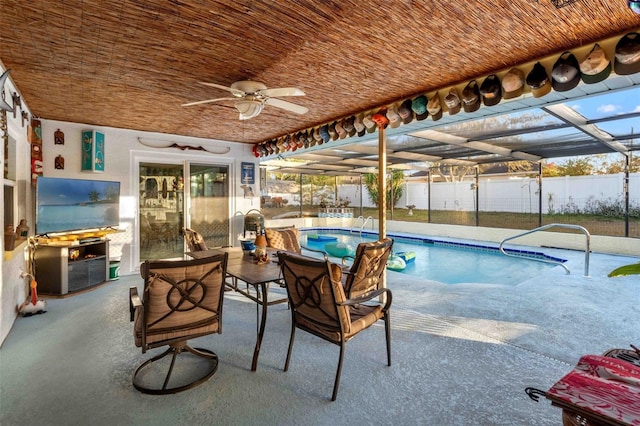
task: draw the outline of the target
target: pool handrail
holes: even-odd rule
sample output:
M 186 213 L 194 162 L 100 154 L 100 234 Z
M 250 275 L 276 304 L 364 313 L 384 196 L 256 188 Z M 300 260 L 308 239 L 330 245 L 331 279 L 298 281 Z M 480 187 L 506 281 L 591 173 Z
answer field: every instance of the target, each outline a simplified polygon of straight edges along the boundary
M 589 278 L 589 264 L 590 242 L 590 234 L 587 229 L 579 225 L 568 224 L 552 223 L 503 239 L 500 243 L 499 248 L 500 252 L 508 256 L 523 258 L 523 256 L 518 255 L 506 252 L 503 247 L 506 242 L 517 238 L 550 228 L 557 227 L 581 230 L 585 235 L 586 239 L 584 271 L 584 276 Z M 562 262 L 554 260 L 531 257 L 527 259 L 560 265 L 565 269 L 567 274 L 570 274 L 570 271 L 566 265 Z
M 372 230 L 373 228 L 373 220 L 372 216 L 368 216 L 366 219 L 361 215 L 360 214 L 353 222 L 350 229 L 350 234 L 353 233 L 353 229 L 360 219 L 361 220 L 363 221 L 361 225 L 359 231 L 361 237 L 364 228 L 369 221 L 370 219 L 372 222 Z
M 361 215 L 359 216 L 353 220 L 351 226 L 349 230 L 349 233 L 352 234 L 355 226 L 358 222 L 360 220 L 364 221 L 364 217 Z

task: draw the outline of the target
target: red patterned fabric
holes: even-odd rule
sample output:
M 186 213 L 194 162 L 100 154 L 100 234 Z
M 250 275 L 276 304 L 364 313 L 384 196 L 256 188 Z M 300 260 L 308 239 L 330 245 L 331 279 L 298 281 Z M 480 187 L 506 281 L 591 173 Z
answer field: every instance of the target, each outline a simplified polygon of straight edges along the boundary
M 563 407 L 592 414 L 596 417 L 611 419 L 627 425 L 640 425 L 640 367 L 618 359 L 595 355 L 585 355 L 580 360 L 574 370 L 563 377 L 548 390 L 547 398 Z

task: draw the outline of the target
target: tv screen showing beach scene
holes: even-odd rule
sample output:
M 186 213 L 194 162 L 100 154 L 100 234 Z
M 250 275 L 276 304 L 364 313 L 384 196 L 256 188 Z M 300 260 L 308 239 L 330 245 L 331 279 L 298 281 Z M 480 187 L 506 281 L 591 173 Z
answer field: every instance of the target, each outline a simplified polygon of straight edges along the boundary
M 114 227 L 119 225 L 119 210 L 120 182 L 94 180 L 43 177 L 38 177 L 36 188 L 36 234 L 41 235 L 74 231 Z

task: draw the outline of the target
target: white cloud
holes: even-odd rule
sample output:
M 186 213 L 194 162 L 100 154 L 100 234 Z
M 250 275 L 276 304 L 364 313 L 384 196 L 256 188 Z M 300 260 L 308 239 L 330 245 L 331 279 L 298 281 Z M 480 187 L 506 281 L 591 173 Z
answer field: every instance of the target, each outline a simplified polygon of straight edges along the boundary
M 598 107 L 597 110 L 598 112 L 607 113 L 611 113 L 616 112 L 619 108 L 620 110 L 620 106 L 612 104 L 606 104 Z
M 633 111 L 634 112 L 640 112 L 640 105 L 638 105 L 638 107 L 637 105 Z

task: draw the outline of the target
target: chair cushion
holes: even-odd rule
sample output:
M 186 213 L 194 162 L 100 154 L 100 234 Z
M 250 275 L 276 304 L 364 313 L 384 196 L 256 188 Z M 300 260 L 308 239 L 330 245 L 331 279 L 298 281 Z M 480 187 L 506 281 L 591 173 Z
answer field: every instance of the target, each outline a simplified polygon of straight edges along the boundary
M 152 346 L 156 343 L 181 338 L 179 337 L 193 338 L 199 335 L 204 335 L 218 332 L 219 324 L 217 321 L 216 323 L 205 325 L 200 327 L 187 330 L 148 334 L 147 337 L 147 345 Z M 136 347 L 142 347 L 143 343 L 142 335 L 143 321 L 142 309 L 138 309 L 135 314 L 134 321 L 134 340 Z
M 387 239 L 380 241 L 359 244 L 357 250 L 355 259 L 345 281 L 345 289 L 349 299 L 360 296 L 378 288 L 382 273 L 383 273 L 393 245 L 391 239 Z
M 297 253 L 301 253 L 301 247 L 299 241 L 300 234 L 298 229 L 294 228 L 288 229 L 279 229 L 265 228 L 265 234 L 268 247 Z
M 382 318 L 382 306 L 378 305 L 370 306 L 366 305 L 349 306 L 349 317 L 351 321 L 345 329 L 345 339 L 348 340 L 359 332 L 369 327 Z M 336 324 L 328 325 L 324 325 L 315 321 L 312 319 L 308 320 L 302 316 L 297 317 L 298 324 L 307 329 L 312 330 L 315 334 L 319 334 L 333 342 L 340 342 L 340 333 L 335 328 Z
M 596 418 L 603 418 L 617 424 L 640 424 L 640 368 L 630 363 L 613 358 L 594 355 L 583 355 L 573 370 L 567 374 L 552 386 L 546 393 L 546 397 L 562 408 Z
M 146 345 L 150 347 L 157 343 L 173 339 L 194 337 L 217 332 L 219 328 L 219 319 L 216 312 L 220 301 L 219 292 L 213 291 L 212 284 L 207 284 L 209 291 L 205 293 L 202 287 L 196 286 L 192 291 L 185 287 L 195 284 L 188 279 L 186 269 L 174 268 L 155 269 L 153 275 L 149 277 L 143 308 L 137 310 L 134 316 L 134 334 L 136 345 L 143 345 L 142 332 L 144 321 L 144 310 L 147 316 Z M 189 294 L 190 298 L 204 305 L 197 306 L 182 298 L 182 293 L 174 289 L 170 282 L 181 282 L 180 286 Z M 199 277 L 203 276 L 207 270 L 207 264 L 191 268 L 193 275 Z M 220 281 L 216 286 L 221 286 L 222 277 L 210 273 L 206 279 Z
M 362 330 L 367 328 L 383 317 L 382 308 L 380 305 L 369 306 L 365 305 L 357 305 L 355 306 L 340 306 L 337 310 L 338 319 L 342 325 L 346 341 Z M 336 319 L 329 319 L 324 315 L 311 315 L 307 318 L 311 321 L 306 321 L 304 317 L 298 317 L 299 322 L 303 324 L 307 328 L 311 329 L 318 333 L 335 342 L 340 342 L 340 336 Z M 330 283 L 335 299 L 321 297 L 323 305 L 322 312 L 325 314 L 332 311 L 332 307 L 334 303 L 341 303 L 347 300 L 340 280 L 342 273 L 342 269 L 339 264 L 330 263 L 331 275 L 331 280 L 326 280 L 325 285 Z M 304 307 L 300 311 L 305 312 Z M 326 287 L 323 286 L 326 292 Z
M 198 251 L 207 250 L 208 248 L 201 234 L 194 232 L 193 237 L 194 251 Z
M 333 280 L 337 281 L 341 281 L 343 272 L 342 266 L 338 264 L 332 263 L 330 263 L 330 266 Z

